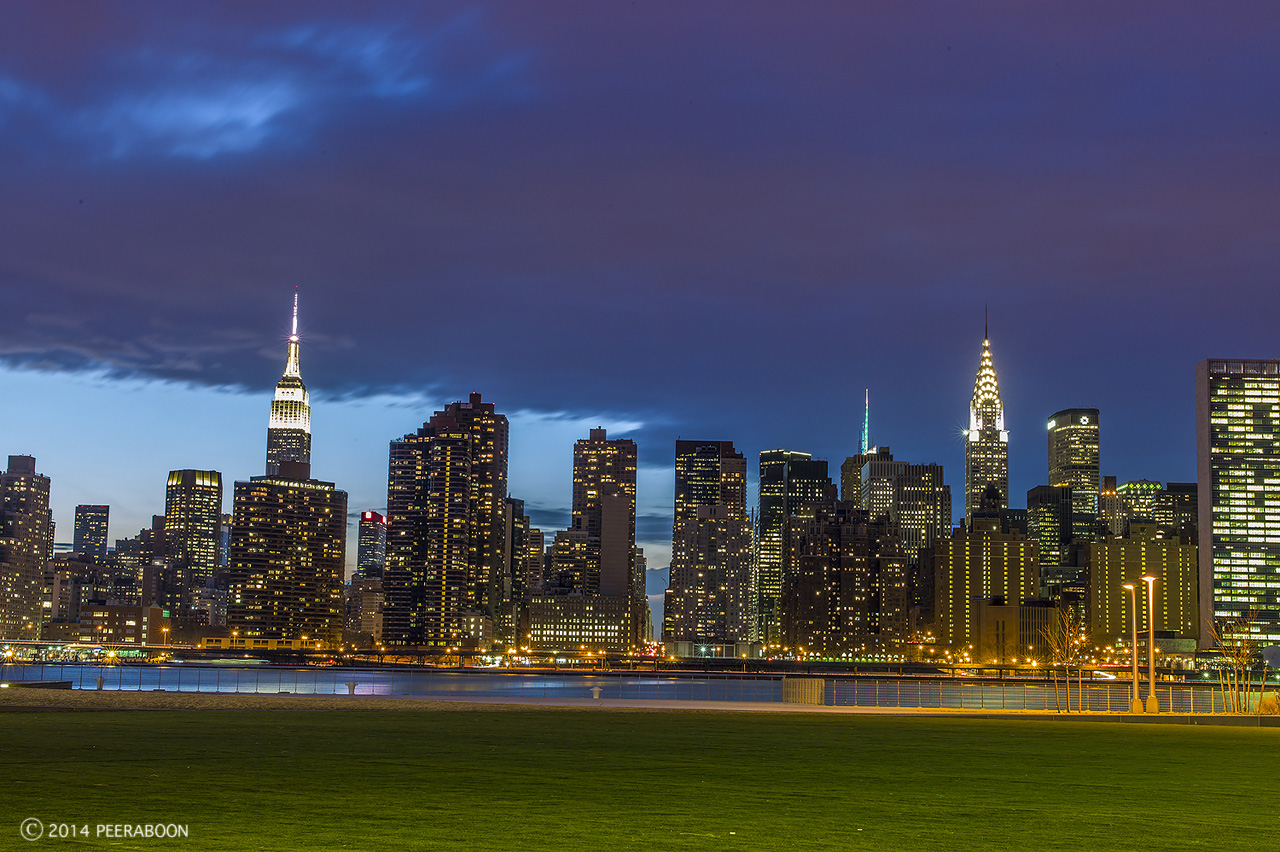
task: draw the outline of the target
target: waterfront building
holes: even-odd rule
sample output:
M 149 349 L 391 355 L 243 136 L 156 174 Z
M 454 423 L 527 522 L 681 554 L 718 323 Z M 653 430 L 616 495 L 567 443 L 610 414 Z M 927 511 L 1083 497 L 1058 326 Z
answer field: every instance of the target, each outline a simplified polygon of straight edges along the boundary
M 223 492 L 221 475 L 219 471 L 184 469 L 170 471 L 167 479 L 164 525 L 168 569 L 162 605 L 174 612 L 190 609 L 194 591 L 212 579 L 218 568 L 219 539 L 221 530 Z
M 754 633 L 751 580 L 751 526 L 746 510 L 746 461 L 730 441 L 678 441 L 676 445 L 674 515 L 670 583 L 665 595 L 663 642 L 689 642 L 713 645 L 751 641 Z
M 868 521 L 868 515 L 849 502 L 833 500 L 815 507 L 810 517 L 793 516 L 790 540 L 793 548 L 792 567 L 785 580 L 780 605 L 784 653 L 806 654 L 845 659 L 898 654 L 909 633 L 912 598 L 908 574 L 908 560 L 892 523 Z
M 54 525 L 50 508 L 50 478 L 36 472 L 35 458 L 23 455 L 10 455 L 6 472 L 0 475 L 0 639 L 39 639 L 43 612 L 44 566 L 52 558 Z
M 494 616 L 501 604 L 506 567 L 508 419 L 474 392 L 466 402 L 452 402 L 415 432 L 390 443 L 387 560 L 383 586 L 386 596 L 384 635 L 387 645 L 445 648 L 457 645 L 475 646 L 483 638 L 468 627 L 487 619 L 488 626 L 479 631 L 492 636 Z
M 282 461 L 278 473 L 235 483 L 233 519 L 228 570 L 227 628 L 249 639 L 320 641 L 323 647 L 339 647 L 344 621 L 343 580 L 345 566 L 347 495 L 332 483 L 311 479 L 309 463 Z
M 1200 647 L 1210 647 L 1209 618 L 1250 616 L 1255 619 L 1253 639 L 1264 645 L 1280 643 L 1280 500 L 1276 496 L 1280 489 L 1280 360 L 1209 359 L 1199 364 L 1196 373 L 1197 458 L 1198 468 Z

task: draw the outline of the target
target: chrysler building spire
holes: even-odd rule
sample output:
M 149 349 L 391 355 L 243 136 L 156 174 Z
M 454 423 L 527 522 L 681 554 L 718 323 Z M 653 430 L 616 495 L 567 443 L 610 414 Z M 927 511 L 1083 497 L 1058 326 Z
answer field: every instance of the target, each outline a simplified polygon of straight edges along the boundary
M 271 406 L 267 437 L 266 472 L 270 475 L 280 474 L 280 462 L 310 462 L 310 412 L 308 391 L 300 376 L 298 322 L 298 296 L 295 289 L 291 332 L 288 342 L 286 362 L 282 377 L 277 384 L 274 399 Z
M 1000 491 L 1000 505 L 1007 509 L 1009 496 L 1008 477 L 1008 432 L 1005 428 L 1004 410 L 991 352 L 984 311 L 984 340 L 970 408 L 969 427 L 966 432 L 966 522 L 970 521 L 974 512 L 981 504 L 984 491 L 992 485 Z

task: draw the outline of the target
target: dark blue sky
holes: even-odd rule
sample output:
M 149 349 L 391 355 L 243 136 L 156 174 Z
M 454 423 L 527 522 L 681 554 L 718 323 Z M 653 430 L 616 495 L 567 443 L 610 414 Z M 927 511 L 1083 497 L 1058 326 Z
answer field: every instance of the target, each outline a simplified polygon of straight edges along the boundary
M 353 491 L 353 509 L 385 503 L 385 441 L 417 427 L 438 405 L 477 389 L 527 426 L 513 486 L 547 527 L 567 522 L 570 443 L 596 421 L 625 430 L 641 444 L 643 536 L 656 554 L 669 543 L 670 467 L 675 437 L 732 439 L 749 455 L 780 445 L 839 460 L 857 447 L 863 387 L 872 391 L 872 439 L 906 460 L 942 462 L 962 512 L 963 426 L 978 360 L 985 303 L 1012 436 L 1012 502 L 1045 478 L 1045 416 L 1069 405 L 1101 408 L 1104 471 L 1129 480 L 1194 478 L 1193 364 L 1209 355 L 1274 357 L 1280 262 L 1280 8 L 1273 3 L 635 4 L 341 4 L 4 4 L 0 41 L 0 277 L 0 452 L 37 451 L 43 469 L 57 471 L 54 508 L 69 540 L 70 506 L 91 496 L 117 506 L 111 535 L 127 535 L 161 505 L 165 469 L 221 464 L 228 480 L 258 474 L 269 391 L 280 371 L 293 286 L 303 293 L 304 377 L 316 394 L 317 474 Z M 199 447 L 184 438 L 199 400 L 222 400 L 198 418 Z M 15 416 L 19 391 L 36 415 Z

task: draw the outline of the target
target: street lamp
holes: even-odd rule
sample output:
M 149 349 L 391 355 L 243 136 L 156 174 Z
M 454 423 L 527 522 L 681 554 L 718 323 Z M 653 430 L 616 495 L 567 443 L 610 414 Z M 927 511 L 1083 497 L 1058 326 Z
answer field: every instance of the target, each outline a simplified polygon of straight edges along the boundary
M 1155 576 L 1147 574 L 1141 578 L 1147 584 L 1148 606 L 1148 629 L 1149 692 L 1146 701 L 1146 712 L 1151 713 L 1159 713 L 1159 707 L 1158 700 L 1156 696 L 1154 632 L 1154 588 Z
M 1137 613 L 1136 590 L 1134 584 L 1126 583 L 1122 587 L 1129 592 L 1131 598 L 1132 630 L 1131 658 L 1132 662 L 1132 680 L 1131 713 L 1143 713 L 1143 706 L 1139 696 L 1137 648 L 1136 649 L 1137 633 Z

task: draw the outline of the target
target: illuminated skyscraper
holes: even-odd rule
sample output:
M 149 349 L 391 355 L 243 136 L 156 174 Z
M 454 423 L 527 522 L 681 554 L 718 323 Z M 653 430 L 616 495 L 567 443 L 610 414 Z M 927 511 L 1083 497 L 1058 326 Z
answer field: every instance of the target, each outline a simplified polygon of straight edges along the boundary
M 1079 539 L 1096 540 L 1098 501 L 1101 486 L 1099 413 L 1097 409 L 1067 409 L 1053 414 L 1048 421 L 1048 484 L 1052 486 L 1070 486 L 1072 490 L 1074 520 L 1074 536 Z
M 1280 485 L 1280 360 L 1207 359 L 1196 367 L 1197 460 L 1198 464 L 1200 647 L 1209 647 L 1208 618 L 1254 614 L 1257 619 L 1254 638 L 1264 645 L 1280 643 L 1280 500 L 1275 499 Z
M 75 507 L 73 551 L 99 560 L 105 557 L 107 548 L 108 532 L 109 505 L 79 505 Z
M 173 609 L 189 606 L 194 589 L 205 585 L 217 570 L 223 494 L 221 474 L 217 471 L 184 469 L 170 471 L 167 482 L 164 524 L 168 560 L 161 605 Z
M 384 588 L 387 595 L 383 637 L 388 644 L 443 647 L 480 639 L 470 631 L 486 621 L 490 628 L 501 598 L 506 556 L 508 420 L 475 392 L 467 402 L 450 403 L 415 433 L 391 443 L 388 492 L 388 544 Z
M 867 514 L 850 503 L 831 500 L 813 508 L 808 517 L 796 516 L 790 519 L 790 545 L 793 551 L 793 566 L 787 573 L 779 603 L 782 643 L 787 648 L 828 657 L 857 658 L 872 654 L 895 654 L 908 636 L 911 596 L 907 562 L 893 524 L 868 522 Z
M 288 343 L 286 363 L 283 374 L 277 385 L 271 408 L 267 437 L 266 471 L 269 476 L 278 473 L 280 463 L 286 461 L 310 463 L 310 450 L 311 444 L 309 399 L 307 389 L 300 376 L 297 296 L 295 292 L 291 335 Z
M 9 455 L 7 472 L 0 474 L 0 639 L 38 639 L 42 619 L 43 569 L 52 556 L 53 522 L 50 507 L 50 479 L 36 472 L 34 457 Z
M 759 510 L 756 521 L 757 527 L 754 586 L 756 591 L 757 637 L 770 642 L 778 638 L 780 623 L 777 608 L 788 566 L 790 550 L 788 544 L 789 519 L 803 507 L 835 500 L 835 490 L 828 474 L 828 463 L 824 460 L 814 460 L 809 453 L 779 449 L 760 452 Z
M 284 461 L 278 473 L 235 483 L 233 520 L 228 569 L 228 627 L 250 641 L 255 640 L 305 641 L 335 648 L 340 644 L 344 617 L 343 580 L 345 562 L 347 494 L 330 483 L 310 479 L 310 464 Z
M 727 643 L 749 641 L 754 631 L 749 607 L 752 598 L 750 565 L 751 529 L 746 510 L 746 461 L 730 442 L 679 441 L 676 446 L 673 545 L 670 581 L 665 597 L 663 637 L 664 642 Z
M 358 530 L 357 570 L 363 578 L 381 577 L 386 562 L 387 525 L 386 518 L 377 512 L 365 511 L 361 515 Z
M 606 429 L 590 429 L 589 438 L 577 440 L 574 450 L 572 509 L 573 526 L 598 542 L 598 549 L 587 585 L 589 592 L 606 596 L 626 596 L 631 589 L 635 558 L 635 527 L 637 450 L 635 442 L 629 439 L 608 439 Z
M 1009 496 L 1008 473 L 1008 446 L 1009 434 L 1005 427 L 1004 411 L 988 339 L 984 333 L 984 342 L 971 403 L 966 449 L 966 522 L 970 521 L 974 512 L 981 508 L 983 493 L 991 484 L 1000 490 L 1002 508 L 1007 508 Z

